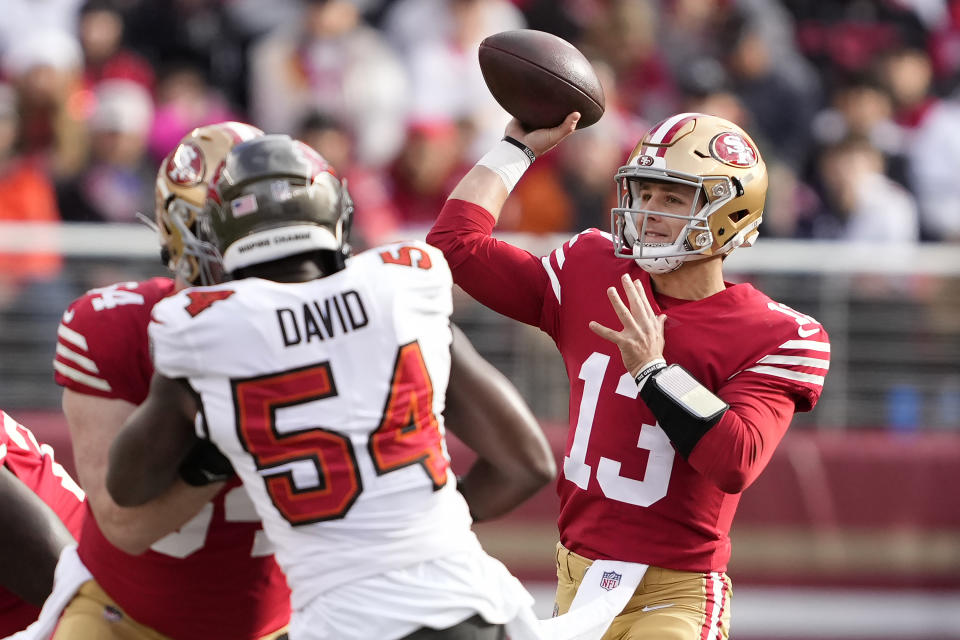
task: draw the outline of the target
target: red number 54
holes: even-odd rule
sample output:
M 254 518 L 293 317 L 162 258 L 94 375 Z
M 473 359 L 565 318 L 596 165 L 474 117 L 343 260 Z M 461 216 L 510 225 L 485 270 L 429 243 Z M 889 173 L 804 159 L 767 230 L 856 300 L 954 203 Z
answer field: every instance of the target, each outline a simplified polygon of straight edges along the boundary
M 281 433 L 276 428 L 276 410 L 337 396 L 337 389 L 329 362 L 273 374 L 232 381 L 237 433 L 241 442 L 262 473 L 268 493 L 279 512 L 294 526 L 344 517 L 363 489 L 355 452 L 349 437 L 333 429 L 317 426 Z M 443 453 L 442 438 L 433 409 L 433 388 L 419 344 L 415 342 L 400 347 L 380 425 L 371 433 L 367 447 L 377 473 L 382 474 L 414 464 L 422 465 L 436 490 L 445 485 L 449 463 Z M 309 487 L 298 486 L 293 477 L 294 464 L 310 463 L 316 471 L 317 481 Z

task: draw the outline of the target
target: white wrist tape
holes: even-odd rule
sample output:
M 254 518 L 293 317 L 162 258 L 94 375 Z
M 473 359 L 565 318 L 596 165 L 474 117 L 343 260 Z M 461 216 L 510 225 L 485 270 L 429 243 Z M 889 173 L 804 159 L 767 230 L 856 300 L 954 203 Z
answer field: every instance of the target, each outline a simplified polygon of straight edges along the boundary
M 639 389 L 642 389 L 648 378 L 654 373 L 667 367 L 665 359 L 661 357 L 657 357 L 648 362 L 641 367 L 634 379 Z
M 532 163 L 528 155 L 517 146 L 505 140 L 501 140 L 477 162 L 477 165 L 485 166 L 496 173 L 501 179 L 509 194 L 513 190 L 524 173 Z

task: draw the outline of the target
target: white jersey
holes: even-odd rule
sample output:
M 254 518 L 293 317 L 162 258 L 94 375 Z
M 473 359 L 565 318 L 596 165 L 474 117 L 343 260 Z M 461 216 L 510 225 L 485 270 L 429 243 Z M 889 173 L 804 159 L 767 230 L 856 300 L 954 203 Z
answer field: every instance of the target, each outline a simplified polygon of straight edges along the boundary
M 291 588 L 294 609 L 301 609 L 325 591 L 425 561 L 479 551 L 465 501 L 456 490 L 444 442 L 442 416 L 450 366 L 451 273 L 441 253 L 423 242 L 378 247 L 349 259 L 346 268 L 330 276 L 304 283 L 286 284 L 251 278 L 216 286 L 187 289 L 155 305 L 150 329 L 156 370 L 169 378 L 186 378 L 202 402 L 197 434 L 211 440 L 229 459 L 248 490 Z

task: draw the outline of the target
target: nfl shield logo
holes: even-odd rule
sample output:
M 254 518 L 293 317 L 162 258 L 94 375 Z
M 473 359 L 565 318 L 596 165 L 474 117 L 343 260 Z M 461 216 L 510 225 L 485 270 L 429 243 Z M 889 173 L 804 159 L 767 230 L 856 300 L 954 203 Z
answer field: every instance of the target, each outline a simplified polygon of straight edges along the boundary
M 610 572 L 604 572 L 601 579 L 600 584 L 601 588 L 608 591 L 612 590 L 619 585 L 622 575 L 611 570 Z

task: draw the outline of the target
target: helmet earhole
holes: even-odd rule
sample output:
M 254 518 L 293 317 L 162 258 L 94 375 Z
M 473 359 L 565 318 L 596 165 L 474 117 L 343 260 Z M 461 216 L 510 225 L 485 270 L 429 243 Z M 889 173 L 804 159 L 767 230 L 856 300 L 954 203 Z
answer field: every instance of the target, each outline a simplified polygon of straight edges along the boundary
M 746 210 L 740 210 L 729 213 L 728 217 L 731 222 L 736 223 L 738 222 L 750 213 Z

